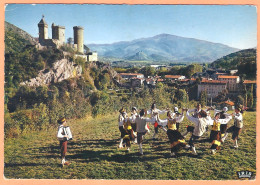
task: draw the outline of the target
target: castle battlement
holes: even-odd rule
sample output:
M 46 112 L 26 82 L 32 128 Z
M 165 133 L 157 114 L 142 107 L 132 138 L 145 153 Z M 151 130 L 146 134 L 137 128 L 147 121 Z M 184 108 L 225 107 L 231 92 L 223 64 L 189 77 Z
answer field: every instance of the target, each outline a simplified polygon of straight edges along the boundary
M 48 25 L 46 21 L 44 20 L 44 16 L 43 14 L 42 18 L 38 24 L 39 32 L 39 44 L 38 48 L 47 47 L 54 47 L 59 48 L 65 44 L 65 26 L 55 25 L 53 22 L 51 27 L 52 29 L 52 39 L 49 39 L 48 36 Z M 81 26 L 75 26 L 73 27 L 74 35 L 74 42 L 73 47 L 77 52 L 83 54 L 84 56 L 84 28 Z M 88 61 L 97 61 L 97 53 L 94 53 L 93 51 L 93 53 L 86 55 Z

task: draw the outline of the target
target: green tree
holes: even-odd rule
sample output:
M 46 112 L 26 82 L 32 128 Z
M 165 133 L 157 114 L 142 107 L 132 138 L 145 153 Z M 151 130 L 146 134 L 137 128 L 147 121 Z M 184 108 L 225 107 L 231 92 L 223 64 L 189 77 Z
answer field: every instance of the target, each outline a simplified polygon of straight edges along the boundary
M 235 104 L 236 107 L 240 107 L 244 105 L 244 98 L 240 95 L 238 95 L 236 99 Z
M 253 108 L 254 103 L 253 94 L 253 85 L 252 83 L 249 93 L 248 91 L 247 100 L 247 107 L 252 108 Z
M 207 91 L 205 90 L 206 91 L 202 91 L 200 95 L 199 101 L 202 107 L 206 106 L 207 104 Z
M 147 66 L 145 67 L 143 67 L 139 72 L 143 74 L 144 74 L 145 77 L 152 76 L 155 74 L 155 69 L 153 67 Z

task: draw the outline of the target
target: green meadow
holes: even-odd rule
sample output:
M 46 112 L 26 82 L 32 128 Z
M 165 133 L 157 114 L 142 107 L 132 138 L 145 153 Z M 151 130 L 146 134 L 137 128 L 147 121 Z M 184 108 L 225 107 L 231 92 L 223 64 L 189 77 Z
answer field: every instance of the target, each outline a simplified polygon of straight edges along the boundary
M 94 118 L 88 117 L 78 120 L 68 120 L 68 124 L 71 128 L 73 135 L 73 140 L 69 141 L 68 146 L 67 159 L 71 164 L 62 168 L 60 165 L 60 154 L 59 143 L 56 137 L 57 128 L 52 128 L 35 132 L 27 132 L 17 138 L 6 139 L 4 145 L 4 163 L 5 161 L 4 174 L 5 178 L 10 179 L 106 179 L 141 179 L 174 180 L 234 180 L 238 179 L 236 172 L 243 170 L 248 170 L 256 173 L 256 112 L 246 112 L 244 115 L 244 128 L 239 139 L 239 149 L 234 149 L 230 134 L 220 150 L 214 155 L 210 154 L 210 149 L 211 144 L 206 141 L 210 134 L 210 130 L 195 144 L 199 156 L 192 156 L 191 151 L 181 150 L 177 158 L 170 158 L 170 152 L 168 139 L 166 133 L 160 128 L 157 141 L 152 140 L 153 130 L 153 126 L 150 124 L 151 133 L 146 135 L 143 146 L 144 153 L 143 157 L 138 155 L 139 149 L 137 144 L 132 144 L 130 152 L 127 152 L 125 148 L 121 149 L 117 148 L 120 135 L 117 122 L 118 114 L 112 114 Z M 188 124 L 192 124 L 185 118 L 180 128 L 182 133 Z M 232 119 L 228 126 L 233 125 Z M 190 138 L 189 134 L 186 139 Z

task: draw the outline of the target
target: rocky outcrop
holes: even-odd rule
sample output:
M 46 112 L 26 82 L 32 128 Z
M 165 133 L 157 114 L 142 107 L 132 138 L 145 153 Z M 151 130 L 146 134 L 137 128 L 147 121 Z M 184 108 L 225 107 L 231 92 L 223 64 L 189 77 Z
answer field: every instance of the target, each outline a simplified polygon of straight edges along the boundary
M 69 78 L 74 78 L 72 77 L 80 76 L 82 73 L 82 67 L 74 63 L 69 61 L 69 60 L 64 58 L 64 59 L 58 61 L 54 63 L 52 68 L 51 69 L 47 71 L 46 69 L 39 72 L 39 74 L 37 77 L 21 83 L 21 85 L 34 86 L 49 85 L 47 84 L 59 82 Z

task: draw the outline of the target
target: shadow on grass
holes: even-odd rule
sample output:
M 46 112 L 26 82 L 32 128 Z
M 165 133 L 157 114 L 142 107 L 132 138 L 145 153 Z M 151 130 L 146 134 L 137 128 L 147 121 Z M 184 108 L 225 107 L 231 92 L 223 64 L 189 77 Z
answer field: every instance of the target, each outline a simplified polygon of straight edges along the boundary
M 9 167 L 22 167 L 37 166 L 43 166 L 47 164 L 39 163 L 21 163 L 23 164 L 19 163 L 5 163 L 4 166 L 8 168 Z

